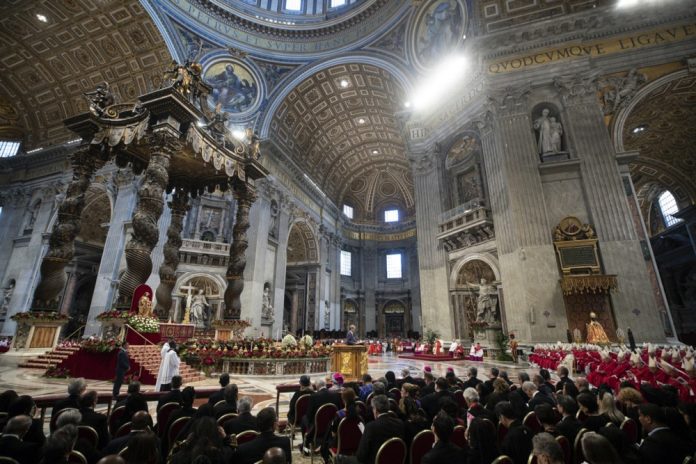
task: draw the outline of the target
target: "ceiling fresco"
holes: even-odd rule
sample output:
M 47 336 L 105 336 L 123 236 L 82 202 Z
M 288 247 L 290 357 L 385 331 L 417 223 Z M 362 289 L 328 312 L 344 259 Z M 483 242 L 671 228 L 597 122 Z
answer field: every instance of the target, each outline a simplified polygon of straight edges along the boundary
M 637 161 L 631 165 L 631 174 L 638 191 L 644 184 L 655 182 L 672 191 L 678 201 L 683 204 L 689 204 L 696 200 L 696 186 L 694 182 L 696 175 L 696 95 L 696 76 L 692 75 L 685 76 L 668 82 L 654 90 L 640 101 L 629 115 L 623 127 L 624 148 L 628 150 L 638 150 L 640 155 Z M 644 128 L 636 132 L 635 128 Z
M 138 0 L 46 0 L 38 1 L 4 0 L 0 22 L 0 46 L 3 50 L 0 66 L 0 97 L 13 102 L 21 117 L 21 124 L 25 130 L 25 149 L 63 142 L 75 137 L 63 125 L 64 118 L 87 110 L 87 103 L 82 94 L 104 81 L 109 82 L 115 94 L 126 100 L 134 98 L 158 85 L 165 67 L 172 61 L 163 39 L 153 22 Z M 41 21 L 36 15 L 42 15 L 47 21 Z
M 274 141 L 338 206 L 349 196 L 366 215 L 357 219 L 374 220 L 374 206 L 382 203 L 389 198 L 394 204 L 406 209 L 412 208 L 413 187 L 403 139 L 395 115 L 403 99 L 403 90 L 389 72 L 368 64 L 338 65 L 319 71 L 299 84 L 285 98 L 274 115 L 270 126 Z M 355 188 L 359 181 L 381 171 L 394 188 L 379 189 L 363 187 Z

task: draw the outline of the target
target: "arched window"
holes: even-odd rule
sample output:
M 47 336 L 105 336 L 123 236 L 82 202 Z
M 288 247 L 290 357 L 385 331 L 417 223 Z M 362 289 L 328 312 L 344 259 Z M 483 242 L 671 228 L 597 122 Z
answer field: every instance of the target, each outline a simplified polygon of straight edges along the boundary
M 671 192 L 666 189 L 658 198 L 658 202 L 660 210 L 662 214 L 664 221 L 666 227 L 670 227 L 679 223 L 683 221 L 673 215 L 679 211 L 676 200 Z

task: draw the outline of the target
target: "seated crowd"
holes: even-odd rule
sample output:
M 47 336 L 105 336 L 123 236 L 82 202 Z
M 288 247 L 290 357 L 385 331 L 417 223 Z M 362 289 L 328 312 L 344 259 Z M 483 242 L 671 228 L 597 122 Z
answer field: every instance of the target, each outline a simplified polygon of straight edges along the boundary
M 300 387 L 291 398 L 286 431 L 301 431 L 300 453 L 316 455 L 318 460 L 363 464 L 400 462 L 410 454 L 411 463 L 552 463 L 640 463 L 681 464 L 695 453 L 696 411 L 693 404 L 682 404 L 672 387 L 619 385 L 618 391 L 606 385 L 592 386 L 585 377 L 570 378 L 567 368 L 559 366 L 555 382 L 546 368 L 531 377 L 522 371 L 514 384 L 503 371 L 491 367 L 487 380 L 481 380 L 475 367 L 468 368 L 466 379 L 459 379 L 450 367 L 444 377 L 436 378 L 428 366 L 422 376 L 413 376 L 404 368 L 399 379 L 391 370 L 375 381 L 367 373 L 361 382 L 344 382 L 339 373 L 334 375 L 330 384 L 320 378 L 312 385 L 309 376 L 300 377 Z M 8 390 L 0 394 L 0 455 L 21 463 L 146 464 L 291 463 L 291 439 L 278 433 L 278 417 L 274 408 L 267 407 L 252 415 L 253 399 L 240 395 L 226 373 L 220 377 L 220 390 L 212 394 L 204 404 L 194 407 L 196 393 L 193 387 L 183 387 L 180 376 L 173 379 L 171 391 L 160 396 L 154 419 L 136 381 L 129 385 L 127 397 L 115 405 L 110 417 L 95 411 L 97 392 L 89 391 L 83 378 L 70 380 L 67 397 L 56 402 L 51 413 L 50 434 L 46 438 L 33 398 Z M 397 444 L 387 454 L 384 443 Z M 348 446 L 350 429 L 355 446 Z

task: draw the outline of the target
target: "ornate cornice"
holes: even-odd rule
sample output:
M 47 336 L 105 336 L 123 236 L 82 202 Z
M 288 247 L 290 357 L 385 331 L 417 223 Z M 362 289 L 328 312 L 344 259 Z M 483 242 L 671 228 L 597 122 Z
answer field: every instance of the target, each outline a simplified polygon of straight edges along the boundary
M 592 74 L 563 76 L 558 76 L 553 79 L 554 84 L 566 105 L 571 105 L 585 104 L 589 102 L 597 102 L 597 93 L 598 89 L 596 72 Z

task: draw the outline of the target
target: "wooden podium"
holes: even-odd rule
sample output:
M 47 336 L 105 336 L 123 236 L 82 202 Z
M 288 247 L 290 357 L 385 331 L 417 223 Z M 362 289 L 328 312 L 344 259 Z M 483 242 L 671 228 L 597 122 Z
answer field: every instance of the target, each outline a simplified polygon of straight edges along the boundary
M 361 380 L 363 375 L 368 372 L 367 349 L 366 345 L 347 345 L 341 344 L 333 346 L 332 361 L 332 371 L 341 373 L 344 377 L 346 381 L 352 381 Z

